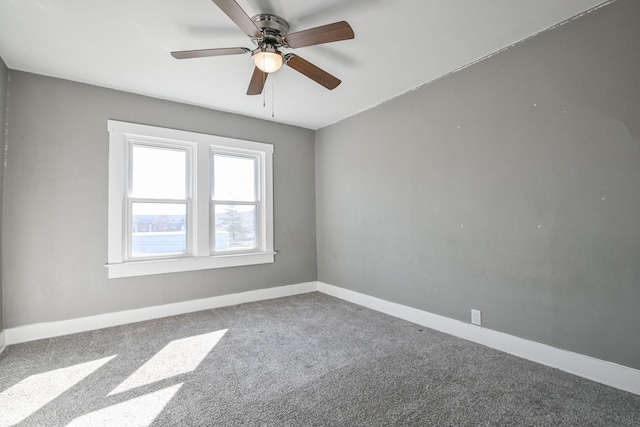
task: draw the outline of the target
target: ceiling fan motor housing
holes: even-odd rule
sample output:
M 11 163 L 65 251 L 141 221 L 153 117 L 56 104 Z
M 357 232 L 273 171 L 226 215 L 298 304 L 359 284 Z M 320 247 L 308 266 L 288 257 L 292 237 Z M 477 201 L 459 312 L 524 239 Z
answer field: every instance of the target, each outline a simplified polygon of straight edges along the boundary
M 262 32 L 266 41 L 276 42 L 273 44 L 282 44 L 282 38 L 289 32 L 289 25 L 286 20 L 276 15 L 268 14 L 258 14 L 251 18 L 255 24 Z

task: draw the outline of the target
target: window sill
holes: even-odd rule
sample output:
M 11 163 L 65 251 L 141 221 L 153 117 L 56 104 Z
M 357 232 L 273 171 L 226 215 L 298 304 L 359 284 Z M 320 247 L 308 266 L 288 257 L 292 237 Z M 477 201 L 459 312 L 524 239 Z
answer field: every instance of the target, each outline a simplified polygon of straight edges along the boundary
M 261 264 L 273 263 L 275 252 L 258 252 L 260 253 L 242 254 L 219 255 L 207 257 L 196 257 L 180 258 L 157 260 L 133 261 L 115 264 L 106 264 L 108 271 L 108 278 L 118 278 L 180 272 L 232 267 Z

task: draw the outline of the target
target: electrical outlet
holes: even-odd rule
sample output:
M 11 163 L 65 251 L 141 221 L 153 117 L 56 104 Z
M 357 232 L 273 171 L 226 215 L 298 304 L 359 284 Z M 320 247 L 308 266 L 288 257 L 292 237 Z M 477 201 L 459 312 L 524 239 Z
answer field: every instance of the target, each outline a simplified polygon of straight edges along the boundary
M 471 309 L 471 323 L 477 325 L 481 325 L 481 310 Z

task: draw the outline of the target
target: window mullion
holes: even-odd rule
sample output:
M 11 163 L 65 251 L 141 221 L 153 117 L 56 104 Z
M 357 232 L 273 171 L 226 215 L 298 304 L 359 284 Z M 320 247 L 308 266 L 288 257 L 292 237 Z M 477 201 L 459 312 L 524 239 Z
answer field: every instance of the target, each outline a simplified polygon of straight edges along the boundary
M 194 152 L 195 157 L 192 163 L 195 169 L 192 174 L 194 180 L 192 189 L 194 201 L 193 218 L 194 227 L 193 234 L 195 243 L 193 250 L 195 256 L 208 256 L 210 253 L 210 222 L 209 218 L 210 200 L 210 159 L 209 146 L 206 144 L 198 144 L 196 148 L 197 154 Z

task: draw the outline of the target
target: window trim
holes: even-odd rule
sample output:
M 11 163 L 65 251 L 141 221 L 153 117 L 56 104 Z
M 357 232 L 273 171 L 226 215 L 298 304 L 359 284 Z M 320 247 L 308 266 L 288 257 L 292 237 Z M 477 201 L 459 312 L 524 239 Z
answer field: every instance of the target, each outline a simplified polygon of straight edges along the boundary
M 264 143 L 199 133 L 131 123 L 112 120 L 108 120 L 109 146 L 108 261 L 106 265 L 109 278 L 125 277 L 261 264 L 274 262 L 273 231 L 273 145 Z M 125 217 L 127 213 L 128 177 L 130 165 L 129 151 L 132 141 L 165 146 L 192 146 L 189 176 L 191 187 L 191 226 L 187 236 L 190 253 L 166 258 L 128 259 L 128 245 L 126 241 L 128 222 Z M 262 197 L 258 228 L 258 248 L 249 252 L 214 252 L 212 233 L 213 227 L 210 211 L 214 204 L 211 186 L 213 152 L 218 149 L 231 153 L 248 153 L 258 159 L 260 193 Z

